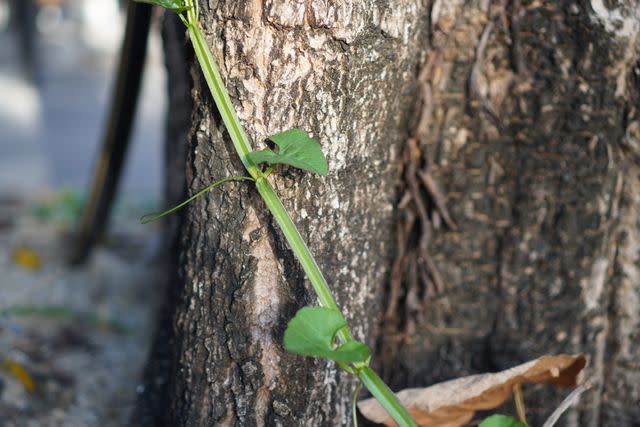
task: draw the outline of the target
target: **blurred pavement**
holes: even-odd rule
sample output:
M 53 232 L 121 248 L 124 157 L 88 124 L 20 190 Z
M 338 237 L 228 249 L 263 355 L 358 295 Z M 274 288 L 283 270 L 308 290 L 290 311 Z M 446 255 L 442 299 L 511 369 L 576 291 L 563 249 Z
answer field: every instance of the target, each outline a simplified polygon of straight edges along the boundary
M 78 194 L 87 191 L 102 136 L 123 26 L 115 0 L 65 0 L 68 9 L 49 9 L 35 21 L 39 29 L 33 79 L 23 70 L 16 34 L 6 28 L 6 0 L 0 0 L 0 273 L 0 427 L 84 426 L 89 427 L 115 427 L 126 425 L 137 396 L 143 389 L 139 382 L 152 335 L 154 313 L 166 277 L 159 226 L 140 225 L 138 217 L 152 209 L 150 202 L 161 200 L 165 94 L 165 78 L 158 32 L 152 34 L 142 96 L 120 191 L 120 199 L 105 235 L 86 264 L 72 269 L 66 261 L 67 237 L 79 218 L 83 199 Z
M 0 196 L 26 196 L 30 198 L 35 194 L 62 187 L 85 192 L 88 187 L 98 148 L 101 141 L 113 81 L 124 20 L 118 13 L 115 3 L 104 0 L 85 0 L 82 7 L 76 6 L 76 14 L 62 18 L 49 15 L 39 19 L 40 30 L 36 46 L 36 83 L 29 82 L 21 66 L 16 34 L 9 28 L 0 29 Z M 162 183 L 162 149 L 166 103 L 164 69 L 159 37 L 155 28 L 151 38 L 143 87 L 136 122 L 119 195 L 156 200 L 160 198 Z

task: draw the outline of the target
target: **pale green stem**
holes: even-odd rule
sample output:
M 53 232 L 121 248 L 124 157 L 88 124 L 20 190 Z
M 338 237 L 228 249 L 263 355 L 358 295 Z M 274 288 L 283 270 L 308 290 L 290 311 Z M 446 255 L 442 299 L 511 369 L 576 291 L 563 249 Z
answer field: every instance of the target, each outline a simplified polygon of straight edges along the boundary
M 192 196 L 178 205 L 170 209 L 157 213 L 153 213 L 145 215 L 140 220 L 142 224 L 146 224 L 157 220 L 183 207 L 203 194 L 220 185 L 226 182 L 233 181 L 255 181 L 252 177 L 242 176 L 229 176 L 231 177 L 226 177 L 209 185 Z
M 197 18 L 191 13 L 194 9 L 190 9 L 189 14 L 188 27 L 189 33 L 196 55 L 201 66 L 204 71 L 205 78 L 225 126 L 229 133 L 235 148 L 243 164 L 251 176 L 256 180 L 261 174 L 260 169 L 247 156 L 252 150 L 251 144 L 239 120 L 223 81 L 215 61 L 197 24 Z
M 370 367 L 365 367 L 358 372 L 358 376 L 365 386 L 399 426 L 418 427 L 413 419 L 408 413 L 404 407 L 399 401 L 395 395 L 374 371 Z
M 352 417 L 353 425 L 354 427 L 358 427 L 357 412 L 357 401 L 359 393 L 360 390 L 362 386 L 362 382 L 358 382 L 352 398 Z

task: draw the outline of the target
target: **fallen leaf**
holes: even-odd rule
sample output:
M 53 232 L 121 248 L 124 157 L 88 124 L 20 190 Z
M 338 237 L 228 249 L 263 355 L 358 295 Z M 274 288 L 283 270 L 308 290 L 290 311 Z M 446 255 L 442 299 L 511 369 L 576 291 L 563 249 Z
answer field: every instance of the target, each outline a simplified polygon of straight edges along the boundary
M 31 249 L 27 247 L 19 247 L 14 250 L 13 255 L 13 259 L 16 264 L 28 270 L 38 270 L 42 267 L 42 263 L 41 258 L 38 253 Z
M 428 427 L 456 427 L 461 426 L 470 421 L 476 411 L 495 408 L 509 399 L 516 384 L 550 384 L 565 388 L 575 387 L 578 382 L 578 376 L 586 364 L 585 355 L 558 355 L 556 356 L 545 356 L 501 372 L 469 376 L 448 381 L 425 388 L 415 388 L 402 390 L 396 394 L 401 403 L 406 407 L 419 426 Z M 386 412 L 375 399 L 371 398 L 358 403 L 358 407 L 363 416 L 374 422 L 391 426 L 396 425 Z
M 67 307 L 54 305 L 15 305 L 0 310 L 0 317 L 5 316 L 38 316 L 51 319 L 69 320 L 73 322 L 88 323 L 102 330 L 127 335 L 135 333 L 132 329 L 117 319 L 103 316 L 96 313 L 75 311 Z
M 2 370 L 11 375 L 19 381 L 27 392 L 32 393 L 35 391 L 35 383 L 30 375 L 24 367 L 20 363 L 15 361 L 11 359 L 5 359 L 0 366 Z

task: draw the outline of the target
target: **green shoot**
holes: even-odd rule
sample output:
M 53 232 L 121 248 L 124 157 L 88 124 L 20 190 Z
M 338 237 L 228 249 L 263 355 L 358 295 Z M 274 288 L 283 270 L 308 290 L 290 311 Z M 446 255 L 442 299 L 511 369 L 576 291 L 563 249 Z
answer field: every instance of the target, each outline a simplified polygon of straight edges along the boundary
M 183 207 L 202 195 L 221 184 L 231 181 L 254 181 L 254 179 L 250 177 L 244 176 L 233 176 L 229 177 L 226 177 L 214 183 L 209 185 L 178 205 L 174 207 L 164 211 L 156 213 L 152 213 L 144 215 L 140 220 L 142 224 L 146 224 L 157 220 Z
M 357 414 L 357 402 L 358 396 L 362 386 L 362 382 L 358 382 L 352 398 L 352 418 L 354 427 L 358 427 Z

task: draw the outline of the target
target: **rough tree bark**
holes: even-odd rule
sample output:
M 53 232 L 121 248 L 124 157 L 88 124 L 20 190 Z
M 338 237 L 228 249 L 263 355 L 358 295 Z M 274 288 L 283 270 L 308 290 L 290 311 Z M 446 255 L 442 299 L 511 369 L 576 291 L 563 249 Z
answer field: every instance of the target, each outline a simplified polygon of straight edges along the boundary
M 427 220 L 418 225 L 413 219 L 421 214 L 410 202 L 400 222 L 413 230 L 399 242 L 405 252 L 397 263 L 400 274 L 387 290 L 385 300 L 396 307 L 385 318 L 380 346 L 390 357 L 377 358 L 394 387 L 421 386 L 462 375 L 503 369 L 546 353 L 585 352 L 591 357 L 587 376 L 595 385 L 563 423 L 572 426 L 640 426 L 640 114 L 637 109 L 640 101 L 640 3 L 636 1 L 478 1 L 438 0 L 431 2 L 428 56 L 422 71 L 423 97 L 422 130 L 418 165 L 441 187 L 457 230 L 442 226 L 443 216 L 432 197 L 424 203 L 435 205 Z M 541 425 L 561 395 L 536 389 L 527 395 L 531 425 Z M 433 231 L 423 252 L 414 235 L 420 228 Z M 441 282 L 445 287 L 434 297 L 434 282 Z M 427 256 L 436 268 L 422 267 Z
M 572 426 L 632 426 L 640 424 L 640 120 L 639 1 L 437 0 L 287 0 L 219 1 L 202 2 L 203 22 L 242 119 L 255 142 L 292 126 L 304 127 L 321 140 L 332 168 L 325 180 L 286 169 L 272 180 L 311 245 L 356 333 L 371 344 L 380 329 L 376 361 L 393 387 L 421 386 L 467 374 L 502 369 L 546 353 L 585 352 L 591 357 L 588 375 L 595 386 L 563 423 Z M 329 364 L 285 354 L 280 345 L 285 324 L 300 306 L 315 302 L 295 261 L 255 193 L 245 184 L 232 184 L 193 203 L 177 221 L 170 298 L 156 342 L 137 419 L 147 425 L 341 425 L 349 421 L 348 400 L 353 383 Z M 187 192 L 192 193 L 210 182 L 242 170 L 221 127 L 202 77 L 191 59 L 191 122 L 184 143 Z M 527 397 L 532 425 L 540 425 L 561 394 L 535 388 Z M 182 74 L 179 57 L 168 62 L 174 79 Z
M 373 344 L 380 306 L 379 298 L 393 250 L 392 222 L 397 173 L 395 160 L 406 132 L 408 118 L 416 97 L 416 71 L 424 46 L 427 11 L 421 0 L 282 1 L 222 1 L 201 2 L 201 20 L 242 121 L 252 139 L 260 146 L 268 136 L 295 126 L 310 131 L 322 144 L 330 165 L 330 176 L 322 178 L 284 168 L 270 178 L 310 245 L 357 337 Z M 355 383 L 331 364 L 285 353 L 281 344 L 286 323 L 301 306 L 317 303 L 296 261 L 255 191 L 247 183 L 232 183 L 203 197 L 184 210 L 175 249 L 177 274 L 170 286 L 171 298 L 147 373 L 146 390 L 135 418 L 149 425 L 346 425 L 350 420 L 350 397 Z M 186 141 L 186 192 L 191 193 L 222 177 L 242 173 L 241 165 L 222 127 L 198 66 L 192 64 L 192 124 Z

